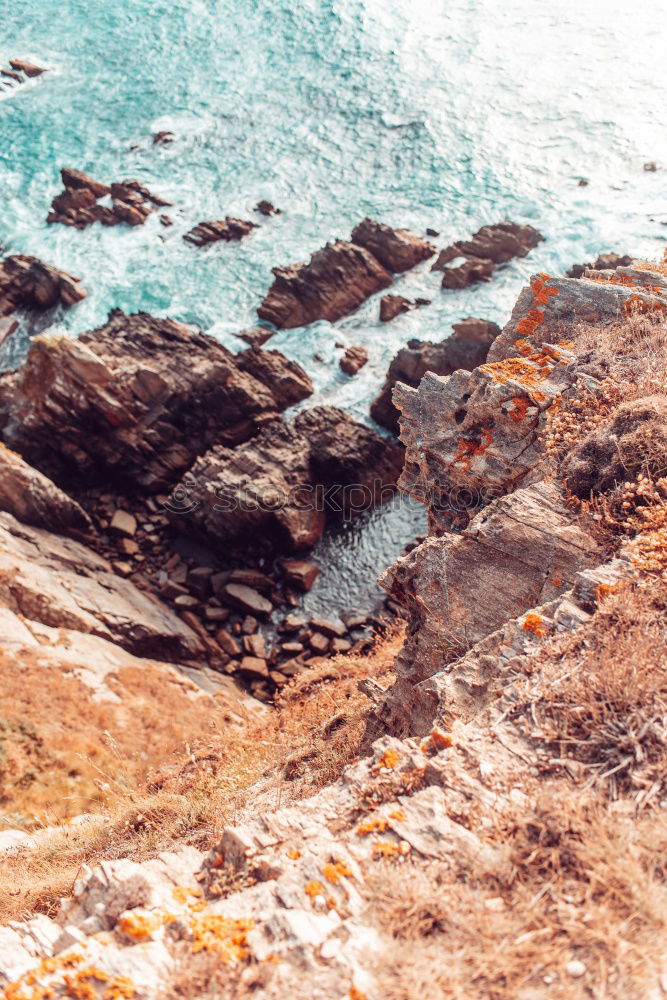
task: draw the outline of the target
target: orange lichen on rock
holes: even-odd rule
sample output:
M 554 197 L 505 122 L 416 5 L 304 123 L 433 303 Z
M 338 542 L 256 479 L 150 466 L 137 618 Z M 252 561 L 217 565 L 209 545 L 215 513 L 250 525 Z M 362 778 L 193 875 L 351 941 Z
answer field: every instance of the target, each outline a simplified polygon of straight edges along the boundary
M 513 397 L 511 401 L 514 407 L 509 412 L 510 419 L 516 423 L 522 422 L 525 418 L 530 405 L 530 400 L 526 397 Z
M 400 844 L 388 841 L 378 841 L 373 844 L 373 856 L 375 859 L 382 858 L 391 858 L 401 856 L 407 853 Z
M 626 301 L 624 305 L 623 312 L 626 317 L 637 315 L 641 315 L 650 314 L 654 312 L 664 312 L 666 307 L 664 302 L 657 299 L 647 298 L 637 295 L 632 295 Z
M 254 921 L 247 919 L 235 919 L 213 914 L 197 915 L 191 920 L 190 925 L 194 940 L 192 947 L 192 953 L 198 953 L 203 951 L 215 953 L 220 960 L 225 963 L 239 962 L 249 957 L 250 953 L 247 940 L 247 934 L 254 928 Z
M 322 870 L 325 877 L 331 884 L 338 884 L 342 878 L 352 876 L 352 872 L 346 864 L 340 860 L 336 860 L 338 861 L 324 865 Z
M 142 940 L 150 937 L 166 922 L 170 919 L 164 915 L 156 914 L 147 915 L 143 913 L 135 913 L 131 912 L 118 920 L 118 929 L 127 936 L 136 941 Z
M 324 887 L 322 883 L 318 881 L 311 881 L 304 887 L 304 891 L 313 901 L 316 896 L 323 895 L 324 891 Z
M 396 767 L 399 761 L 398 753 L 393 748 L 388 748 L 383 754 L 379 761 L 379 766 L 389 769 L 392 769 Z
M 492 377 L 496 382 L 504 384 L 512 380 L 519 382 L 528 389 L 532 389 L 543 383 L 547 375 L 541 370 L 551 364 L 551 359 L 543 355 L 533 355 L 530 359 L 516 358 L 508 358 L 501 361 L 482 364 L 478 369 Z
M 481 428 L 482 441 L 467 440 L 463 439 L 458 442 L 457 451 L 453 460 L 454 464 L 462 464 L 466 470 L 469 469 L 473 457 L 481 456 L 488 448 L 492 442 L 492 432 L 490 428 Z
M 301 857 L 301 852 L 296 849 L 288 851 L 288 858 L 293 861 L 298 861 Z
M 406 817 L 403 811 L 400 808 L 393 811 L 389 814 L 389 818 L 394 820 L 398 822 L 404 822 Z
M 533 336 L 539 327 L 544 321 L 545 313 L 537 309 L 531 309 L 517 324 L 516 330 L 523 338 Z
M 356 832 L 358 836 L 366 836 L 375 832 L 381 833 L 386 831 L 390 825 L 388 820 L 383 817 L 378 817 L 367 821 L 359 826 Z
M 531 280 L 530 285 L 533 295 L 535 304 L 540 305 L 547 306 L 551 298 L 558 295 L 558 289 L 548 287 L 547 282 L 551 280 L 552 276 L 545 273 L 540 273 Z
M 102 1000 L 132 1000 L 137 994 L 136 988 L 129 977 L 121 976 L 117 976 L 109 981 L 108 986 L 103 995 Z
M 175 887 L 172 891 L 175 900 L 182 905 L 187 904 L 191 898 L 201 898 L 203 894 L 201 890 L 197 887 Z
M 530 633 L 538 637 L 542 637 L 547 634 L 544 621 L 540 615 L 533 613 L 526 614 L 526 616 L 522 626 L 523 631 Z
M 349 1000 L 367 1000 L 366 994 L 362 992 L 353 985 L 350 989 L 349 996 Z

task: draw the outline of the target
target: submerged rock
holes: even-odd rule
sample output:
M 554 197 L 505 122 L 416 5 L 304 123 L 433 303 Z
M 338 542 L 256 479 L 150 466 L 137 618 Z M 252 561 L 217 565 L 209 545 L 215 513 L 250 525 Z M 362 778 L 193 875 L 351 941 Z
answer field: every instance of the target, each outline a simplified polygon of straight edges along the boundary
M 239 241 L 257 227 L 255 223 L 227 216 L 224 220 L 205 222 L 200 223 L 182 237 L 185 241 L 200 247 L 219 241 Z
M 281 410 L 309 396 L 313 388 L 309 378 L 298 365 L 276 352 L 245 351 L 236 356 L 211 337 L 172 321 L 141 313 L 129 316 L 113 310 L 107 324 L 76 339 L 46 334 L 34 339 L 24 366 L 17 372 L 0 377 L 0 408 L 5 442 L 57 482 L 115 484 L 156 492 L 173 483 L 198 456 L 217 442 L 234 445 L 251 437 L 267 419 L 275 418 Z
M 391 273 L 401 273 L 410 269 L 435 254 L 435 247 L 426 240 L 403 229 L 395 230 L 385 224 L 366 218 L 354 228 L 351 237 L 351 242 L 366 249 Z
M 336 241 L 313 254 L 309 262 L 273 269 L 275 281 L 258 310 L 259 317 L 282 329 L 304 326 L 314 321 L 322 319 L 334 322 L 354 311 L 371 295 L 391 285 L 393 279 L 383 266 L 366 250 L 351 243 Z
M 371 414 L 374 420 L 394 433 L 398 433 L 398 411 L 392 400 L 392 393 L 397 381 L 416 388 L 427 371 L 446 376 L 458 368 L 470 370 L 485 361 L 489 349 L 501 328 L 493 322 L 469 318 L 453 326 L 454 335 L 439 343 L 411 340 L 406 347 L 401 349 L 391 363 L 381 393 L 371 405 Z
M 214 447 L 198 460 L 173 494 L 168 507 L 175 506 L 179 495 L 187 494 L 189 517 L 185 525 L 189 531 L 194 527 L 215 544 L 224 545 L 235 539 L 247 538 L 249 544 L 268 544 L 279 551 L 296 552 L 311 549 L 322 535 L 327 517 L 350 517 L 380 502 L 392 493 L 402 465 L 402 449 L 332 407 L 321 406 L 301 412 L 291 424 L 276 419 L 264 427 L 255 438 L 236 448 Z

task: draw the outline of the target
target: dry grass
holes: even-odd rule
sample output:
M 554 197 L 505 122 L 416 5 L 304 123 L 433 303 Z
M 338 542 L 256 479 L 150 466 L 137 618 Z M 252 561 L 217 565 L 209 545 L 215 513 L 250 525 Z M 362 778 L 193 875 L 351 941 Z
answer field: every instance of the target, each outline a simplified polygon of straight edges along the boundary
M 449 865 L 406 866 L 378 879 L 374 903 L 381 929 L 395 941 L 380 972 L 383 1000 L 512 1000 L 545 997 L 561 1000 L 587 997 L 623 999 L 642 995 L 645 985 L 655 986 L 652 961 L 661 958 L 667 922 L 667 891 L 664 884 L 664 850 L 667 845 L 667 819 L 650 815 L 638 822 L 612 817 L 593 807 L 583 808 L 571 792 L 553 800 L 548 790 L 536 788 L 534 809 L 518 813 L 515 824 L 499 831 L 511 852 L 516 877 L 509 883 L 479 882 L 466 873 L 453 878 Z M 567 972 L 567 962 L 581 960 L 587 969 L 581 979 L 575 979 Z
M 246 791 L 263 777 L 266 808 L 276 807 L 295 796 L 309 795 L 338 776 L 344 767 L 363 752 L 368 699 L 356 689 L 361 678 L 388 676 L 402 639 L 398 635 L 379 640 L 377 648 L 366 657 L 339 656 L 283 692 L 280 709 L 268 709 L 261 722 L 248 718 L 242 727 L 231 717 L 228 697 L 190 699 L 177 687 L 169 692 L 163 671 L 132 671 L 115 682 L 125 687 L 122 706 L 92 702 L 82 683 L 53 667 L 38 667 L 21 657 L 21 670 L 0 671 L 7 728 L 4 733 L 7 758 L 2 786 L 7 820 L 18 814 L 33 831 L 84 810 L 102 816 L 104 823 L 61 829 L 47 835 L 36 850 L 24 850 L 3 862 L 0 872 L 0 923 L 36 912 L 53 913 L 59 897 L 69 895 L 81 865 L 122 857 L 143 861 L 179 842 L 207 849 L 216 842 L 224 825 L 237 821 L 246 805 Z M 32 719 L 28 745 L 18 736 L 20 719 Z M 21 782 L 29 766 L 35 778 Z

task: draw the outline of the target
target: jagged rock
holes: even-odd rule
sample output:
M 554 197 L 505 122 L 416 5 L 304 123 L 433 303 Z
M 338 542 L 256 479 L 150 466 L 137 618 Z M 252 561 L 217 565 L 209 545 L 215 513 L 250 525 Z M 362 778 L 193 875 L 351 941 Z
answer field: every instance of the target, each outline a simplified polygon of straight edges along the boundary
M 501 328 L 489 321 L 469 318 L 453 326 L 454 335 L 439 343 L 411 340 L 406 347 L 401 349 L 391 363 L 381 393 L 371 405 L 371 414 L 374 420 L 394 433 L 398 432 L 398 411 L 392 401 L 392 393 L 397 381 L 412 387 L 417 387 L 427 371 L 446 376 L 457 369 L 471 370 L 485 361 L 490 346 Z
M 153 145 L 161 145 L 163 146 L 171 144 L 175 138 L 175 134 L 168 130 L 162 130 L 153 135 L 153 140 L 152 138 Z
M 13 58 L 8 61 L 12 69 L 30 78 L 34 78 L 41 75 L 46 72 L 46 69 L 23 59 Z
M 47 334 L 34 339 L 22 370 L 0 378 L 0 404 L 5 442 L 57 482 L 123 483 L 155 492 L 173 483 L 192 463 L 196 456 L 217 442 L 236 444 L 254 435 L 261 424 L 310 394 L 313 385 L 300 367 L 273 351 L 260 358 L 254 350 L 235 356 L 213 338 L 170 320 L 161 320 L 142 313 L 129 316 L 113 310 L 107 324 L 74 340 Z
M 333 322 L 354 311 L 372 294 L 391 285 L 392 277 L 370 252 L 351 243 L 336 241 L 313 254 L 309 262 L 273 269 L 275 280 L 258 311 L 259 318 L 270 322 L 281 329 L 299 327 L 321 319 Z
M 265 426 L 258 435 L 246 444 L 236 448 L 215 447 L 199 459 L 174 493 L 167 509 L 176 503 L 179 491 L 187 493 L 190 513 L 188 528 L 195 527 L 215 543 L 224 545 L 232 539 L 246 537 L 269 543 L 279 549 L 295 552 L 311 549 L 324 531 L 326 513 L 350 516 L 381 501 L 385 490 L 392 490 L 401 467 L 402 453 L 400 447 L 382 438 L 335 408 L 317 407 L 300 413 L 291 425 L 278 419 Z
M 497 265 L 508 261 L 515 257 L 525 257 L 544 237 L 535 229 L 528 225 L 520 225 L 508 221 L 483 227 L 468 241 L 458 241 L 441 252 L 431 270 L 443 270 L 448 263 L 460 256 L 476 260 L 491 261 Z
M 350 346 L 339 360 L 339 366 L 344 373 L 350 376 L 357 374 L 360 369 L 367 363 L 368 359 L 367 351 L 361 346 Z
M 436 250 L 428 241 L 403 229 L 395 230 L 385 224 L 366 218 L 354 228 L 351 237 L 351 242 L 368 250 L 388 272 L 399 273 L 409 270 L 422 261 L 432 257 Z
M 396 665 L 400 685 L 392 695 L 393 702 L 410 697 L 411 687 L 442 669 L 500 626 L 531 608 L 546 603 L 572 587 L 576 573 L 601 561 L 597 542 L 578 526 L 555 486 L 540 482 L 493 501 L 472 520 L 462 535 L 446 534 L 428 539 L 396 563 L 379 580 L 393 599 L 410 612 L 408 637 Z
M 10 513 L 0 513 L 0 601 L 6 608 L 31 620 L 56 628 L 62 627 L 108 639 L 139 655 L 178 659 L 181 655 L 189 658 L 201 652 L 199 642 L 191 630 L 165 607 L 147 597 L 130 582 L 115 575 L 107 562 L 80 543 L 19 523 Z
M 586 270 L 614 270 L 621 265 L 625 267 L 633 265 L 633 258 L 628 255 L 619 255 L 613 251 L 608 253 L 600 254 L 594 262 L 590 263 L 573 265 L 566 273 L 568 277 L 575 278 L 581 278 Z
M 89 517 L 79 505 L 45 476 L 30 466 L 19 456 L 0 444 L 0 510 L 10 513 L 21 522 L 61 534 L 80 536 L 92 536 L 93 530 Z
M 202 222 L 182 237 L 185 241 L 200 247 L 219 241 L 239 241 L 250 233 L 257 225 L 252 222 L 226 216 L 224 220 L 206 222 Z
M 277 208 L 270 202 L 266 200 L 260 200 L 255 207 L 255 211 L 266 217 L 276 214 L 281 214 L 281 210 Z
M 489 280 L 493 274 L 496 266 L 493 261 L 472 257 L 461 261 L 454 267 L 448 266 L 443 268 L 442 287 L 449 289 L 463 289 L 474 283 Z M 456 257 L 455 262 L 461 258 Z
M 262 327 L 256 327 L 242 331 L 235 335 L 244 341 L 252 347 L 260 347 L 275 335 L 275 331 Z
M 41 311 L 59 305 L 70 306 L 86 297 L 86 293 L 78 279 L 43 262 L 36 258 L 24 255 L 15 255 L 6 258 L 0 262 L 0 316 L 6 316 L 21 308 Z
M 561 343 L 568 325 L 579 323 L 607 324 L 637 312 L 660 312 L 667 307 L 667 287 L 663 286 L 664 276 L 656 272 L 644 271 L 641 282 L 629 276 L 623 283 L 612 281 L 563 278 L 542 274 L 534 275 L 529 286 L 522 290 L 514 307 L 509 321 L 489 351 L 488 360 L 494 362 L 510 358 L 530 358 L 531 354 L 539 355 L 545 345 Z
M 403 296 L 391 294 L 387 294 L 381 298 L 380 305 L 380 312 L 379 317 L 381 322 L 389 322 L 401 314 L 410 310 L 412 303 Z
M 142 183 L 131 179 L 108 186 L 80 171 L 65 167 L 60 170 L 64 190 L 54 198 L 47 220 L 49 224 L 58 223 L 82 229 L 96 222 L 111 226 L 124 222 L 133 226 L 143 224 L 154 209 L 171 205 L 169 201 L 153 194 Z M 112 200 L 112 206 L 98 204 L 99 199 L 110 196 Z

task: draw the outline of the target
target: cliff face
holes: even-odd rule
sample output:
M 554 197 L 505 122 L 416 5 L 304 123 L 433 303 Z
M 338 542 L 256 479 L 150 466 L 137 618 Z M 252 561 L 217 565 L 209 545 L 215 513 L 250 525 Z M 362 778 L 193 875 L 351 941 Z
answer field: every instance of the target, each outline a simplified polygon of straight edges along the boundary
M 207 855 L 189 845 L 138 864 L 122 858 L 85 868 L 59 909 L 0 929 L 0 978 L 9 1000 L 86 995 L 93 1000 L 195 996 L 314 997 L 365 1000 L 452 997 L 575 1000 L 589 996 L 657 998 L 663 985 L 667 895 L 653 844 L 664 845 L 664 822 L 655 807 L 666 795 L 667 589 L 667 432 L 662 404 L 667 366 L 667 282 L 662 271 L 620 268 L 592 279 L 533 278 L 482 366 L 445 377 L 426 374 L 418 387 L 395 389 L 406 453 L 403 487 L 429 505 L 430 536 L 383 574 L 382 583 L 408 614 L 407 634 L 390 686 L 365 679 L 367 730 L 381 737 L 338 776 L 305 801 L 288 790 L 301 763 L 316 760 L 311 747 L 253 787 L 248 807 L 223 822 Z M 335 711 L 317 735 L 329 747 L 347 718 L 337 678 L 319 677 Z M 582 499 L 567 488 L 568 469 L 582 482 L 582 467 L 597 490 Z M 597 476 L 615 443 L 622 459 L 615 477 Z

